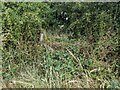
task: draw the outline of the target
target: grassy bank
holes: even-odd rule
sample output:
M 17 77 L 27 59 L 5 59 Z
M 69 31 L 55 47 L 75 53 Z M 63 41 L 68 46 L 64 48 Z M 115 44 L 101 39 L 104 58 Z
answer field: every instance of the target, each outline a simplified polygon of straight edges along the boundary
M 3 53 L 3 76 L 5 83 L 5 87 L 29 87 L 42 88 L 46 87 L 51 88 L 59 87 L 59 88 L 63 87 L 67 87 L 94 88 L 99 88 L 97 87 L 103 88 L 107 87 L 108 88 L 118 88 L 119 86 L 119 79 L 120 79 L 118 75 L 119 71 L 118 70 L 118 61 L 116 56 L 115 55 L 111 56 L 106 56 L 110 54 L 109 48 L 107 49 L 106 50 L 104 46 L 108 44 L 102 42 L 104 42 L 105 41 L 100 41 L 98 45 L 94 48 L 92 44 L 83 38 L 78 40 L 74 39 L 68 39 L 66 36 L 58 37 L 52 35 L 49 40 L 49 42 L 44 42 L 40 44 L 34 43 L 27 43 L 19 42 L 18 46 L 14 48 L 13 48 L 9 46 L 9 50 L 4 50 Z M 101 52 L 100 48 L 104 48 L 102 52 L 104 52 L 104 56 Z

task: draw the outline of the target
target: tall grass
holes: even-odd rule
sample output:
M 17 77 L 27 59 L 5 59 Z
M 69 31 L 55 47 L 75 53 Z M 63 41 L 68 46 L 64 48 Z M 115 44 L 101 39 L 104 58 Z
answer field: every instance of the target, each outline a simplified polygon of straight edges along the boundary
M 32 44 L 25 43 L 19 42 L 20 44 L 14 49 L 10 46 L 8 51 L 4 49 L 3 54 L 3 77 L 5 81 L 8 81 L 6 87 L 29 87 L 42 88 L 46 87 L 51 88 L 60 88 L 67 87 L 72 88 L 76 87 L 81 88 L 96 88 L 101 87 L 99 88 L 112 87 L 119 87 L 119 82 L 118 71 L 114 69 L 116 68 L 117 70 L 117 58 L 114 58 L 114 56 L 108 57 L 108 59 L 106 56 L 110 50 L 105 48 L 107 45 L 106 43 L 111 47 L 108 42 L 102 43 L 105 40 L 102 40 L 98 42 L 99 44 L 94 48 L 92 48 L 92 44 L 89 44 L 89 42 L 85 40 L 81 40 L 75 41 L 70 40 L 64 41 L 64 37 L 60 37 L 59 39 L 63 41 L 58 42 L 58 37 L 56 42 L 55 37 L 54 35 L 53 39 L 53 41 L 51 36 L 51 39 L 48 44 L 47 42 L 42 46 L 36 43 Z M 106 49 L 103 49 L 104 54 L 102 56 L 100 48 L 101 49 L 104 48 Z M 54 51 L 49 50 L 50 46 Z M 104 60 L 105 57 L 109 60 L 105 61 Z M 112 57 L 113 58 L 111 62 L 109 62 L 109 61 Z M 63 44 L 60 43 L 62 42 Z M 58 47 L 55 46 L 57 45 Z

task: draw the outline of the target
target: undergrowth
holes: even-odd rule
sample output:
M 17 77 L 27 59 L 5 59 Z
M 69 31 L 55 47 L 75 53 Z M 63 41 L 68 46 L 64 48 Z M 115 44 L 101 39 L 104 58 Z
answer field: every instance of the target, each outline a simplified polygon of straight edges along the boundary
M 96 3 L 91 2 L 87 3 L 82 2 L 76 3 L 63 3 L 41 3 L 35 2 L 37 3 L 29 2 L 1 2 L 1 10 L 2 14 L 0 14 L 2 26 L 2 32 L 0 32 L 0 36 L 3 35 L 0 42 L 0 48 L 2 55 L 2 74 L 1 72 L 2 78 L 2 86 L 8 88 L 31 88 L 29 87 L 38 88 L 120 88 L 120 64 L 119 59 L 120 55 L 119 51 L 120 47 L 118 42 L 119 40 L 120 20 L 119 18 L 120 12 L 119 8 L 120 4 L 118 3 L 104 3 L 100 2 Z
M 67 87 L 72 88 L 76 87 L 81 88 L 109 88 L 117 88 L 119 87 L 118 64 L 117 59 L 113 61 L 109 62 L 108 61 L 101 60 L 102 57 L 98 58 L 98 57 L 101 52 L 96 50 L 96 52 L 94 47 L 93 49 L 91 44 L 84 40 L 70 40 L 66 38 L 68 37 L 60 37 L 55 39 L 55 37 L 48 42 L 50 43 L 43 43 L 42 45 L 35 43 L 36 44 L 21 43 L 23 44 L 17 46 L 15 50 L 13 48 L 9 46 L 9 49 L 4 49 L 3 54 L 3 75 L 4 83 L 6 87 L 27 87 L 42 88 L 46 87 L 51 88 L 63 88 Z M 106 59 L 108 59 L 113 58 L 113 56 L 110 57 Z M 98 54 L 94 55 L 93 54 L 97 53 Z M 96 47 L 97 48 L 101 46 Z M 100 47 L 103 48 L 105 47 Z M 103 58 L 105 57 L 104 55 Z

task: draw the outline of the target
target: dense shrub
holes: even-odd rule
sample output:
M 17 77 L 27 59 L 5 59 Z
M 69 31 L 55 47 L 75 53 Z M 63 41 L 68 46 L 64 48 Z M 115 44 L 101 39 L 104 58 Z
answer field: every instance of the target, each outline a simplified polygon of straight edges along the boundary
M 6 79 L 11 80 L 15 78 L 19 79 L 19 77 L 21 78 L 26 80 L 26 77 L 30 79 L 30 80 L 26 82 L 31 82 L 36 87 L 41 87 L 42 85 L 46 87 L 79 87 L 77 86 L 84 87 L 105 87 L 109 88 L 110 87 L 119 87 L 118 81 L 120 65 L 118 58 L 119 48 L 118 38 L 119 32 L 120 26 L 119 28 L 120 21 L 119 16 L 120 12 L 118 3 L 65 3 L 67 2 L 61 3 L 42 3 L 20 2 L 21 3 L 13 2 L 4 2 L 2 10 L 2 28 L 4 36 L 2 53 L 3 65 L 3 79 L 6 80 Z M 44 33 L 44 38 L 43 42 L 40 42 L 40 33 Z

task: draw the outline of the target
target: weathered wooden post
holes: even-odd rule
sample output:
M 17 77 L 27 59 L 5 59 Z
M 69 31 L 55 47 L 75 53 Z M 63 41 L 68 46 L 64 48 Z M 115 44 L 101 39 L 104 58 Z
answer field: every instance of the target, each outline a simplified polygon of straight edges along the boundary
M 44 38 L 44 33 L 42 31 L 40 34 L 40 43 L 42 43 Z

